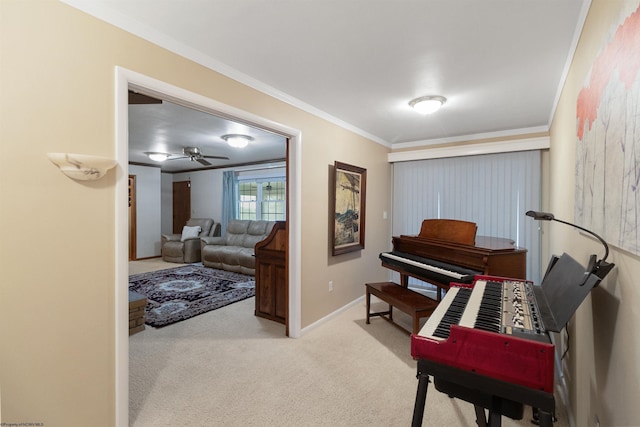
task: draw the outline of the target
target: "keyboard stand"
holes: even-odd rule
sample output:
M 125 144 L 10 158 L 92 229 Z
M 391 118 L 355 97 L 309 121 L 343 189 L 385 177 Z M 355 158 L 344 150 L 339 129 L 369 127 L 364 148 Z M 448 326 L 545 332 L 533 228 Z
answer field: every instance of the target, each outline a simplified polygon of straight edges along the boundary
M 437 390 L 453 398 L 458 398 L 473 404 L 475 409 L 478 427 L 500 427 L 502 415 L 518 420 L 522 418 L 524 404 L 537 409 L 537 420 L 541 427 L 552 427 L 555 410 L 555 402 L 553 394 L 503 381 L 456 368 L 425 359 L 417 359 L 417 377 L 419 381 L 414 408 L 412 427 L 418 427 L 422 425 L 427 391 L 430 374 L 434 379 L 434 385 Z M 488 409 L 488 418 L 484 412 Z
M 431 315 L 437 306 L 437 301 L 423 295 L 393 282 L 366 283 L 366 307 L 367 311 L 366 320 L 366 324 L 370 324 L 370 317 L 379 316 L 398 326 L 393 320 L 393 307 L 397 308 L 401 311 L 411 316 L 413 321 L 412 328 L 412 333 L 417 334 L 420 329 L 420 319 Z M 386 311 L 371 313 L 370 308 L 370 302 L 371 294 L 386 302 L 390 308 Z

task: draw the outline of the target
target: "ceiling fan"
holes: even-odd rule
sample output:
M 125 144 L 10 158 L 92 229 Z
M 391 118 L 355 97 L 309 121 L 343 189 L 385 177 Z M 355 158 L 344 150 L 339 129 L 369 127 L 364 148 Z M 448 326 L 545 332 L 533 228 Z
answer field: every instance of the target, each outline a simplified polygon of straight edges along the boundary
M 212 165 L 204 158 L 229 160 L 229 158 L 224 156 L 215 156 L 203 155 L 199 147 L 183 147 L 183 156 L 174 157 L 170 157 L 166 160 L 172 160 L 183 159 L 187 158 L 191 161 L 196 161 L 201 164 L 207 166 Z

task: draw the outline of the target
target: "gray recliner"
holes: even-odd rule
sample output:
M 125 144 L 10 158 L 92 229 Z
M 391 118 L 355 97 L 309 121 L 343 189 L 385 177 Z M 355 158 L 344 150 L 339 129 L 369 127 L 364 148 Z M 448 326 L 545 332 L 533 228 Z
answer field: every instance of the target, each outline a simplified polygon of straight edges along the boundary
M 178 263 L 193 263 L 201 261 L 201 248 L 200 237 L 220 236 L 221 225 L 210 218 L 193 218 L 188 220 L 182 234 L 162 234 L 162 257 L 164 261 Z M 192 227 L 200 227 L 199 233 L 196 229 Z

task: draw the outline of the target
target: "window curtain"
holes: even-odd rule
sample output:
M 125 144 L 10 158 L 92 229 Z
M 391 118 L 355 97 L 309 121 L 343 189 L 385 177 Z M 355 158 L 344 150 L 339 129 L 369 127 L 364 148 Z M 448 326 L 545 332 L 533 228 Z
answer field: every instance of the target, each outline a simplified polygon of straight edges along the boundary
M 527 278 L 540 284 L 540 234 L 538 222 L 525 216 L 526 210 L 539 210 L 541 205 L 541 155 L 539 150 L 416 161 L 394 163 L 393 184 L 393 213 L 392 232 L 394 236 L 404 234 L 413 235 L 418 234 L 422 221 L 429 218 L 456 219 L 474 222 L 478 225 L 477 235 L 508 238 L 515 241 L 516 246 L 527 248 Z M 420 287 L 425 285 L 414 279 L 413 286 Z M 390 278 L 395 279 L 393 272 Z
M 238 181 L 235 171 L 232 170 L 223 172 L 223 178 L 222 182 L 223 186 L 222 209 L 221 230 L 222 235 L 225 235 L 227 225 L 229 221 L 237 217 L 237 197 Z

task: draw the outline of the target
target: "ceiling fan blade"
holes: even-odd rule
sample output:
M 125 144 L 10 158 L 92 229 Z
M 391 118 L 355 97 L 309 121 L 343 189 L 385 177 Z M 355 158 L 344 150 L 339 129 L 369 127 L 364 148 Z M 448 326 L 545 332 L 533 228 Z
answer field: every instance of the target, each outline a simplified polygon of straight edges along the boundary
M 173 157 L 173 156 L 166 159 L 167 161 L 170 160 L 189 159 L 188 158 L 190 157 L 186 156 L 179 156 Z
M 229 157 L 221 156 L 210 156 L 206 155 L 201 157 L 215 159 L 220 159 L 229 160 Z
M 212 164 L 202 158 L 198 158 L 197 160 L 196 158 L 196 161 L 203 165 L 208 166 L 209 166 Z

